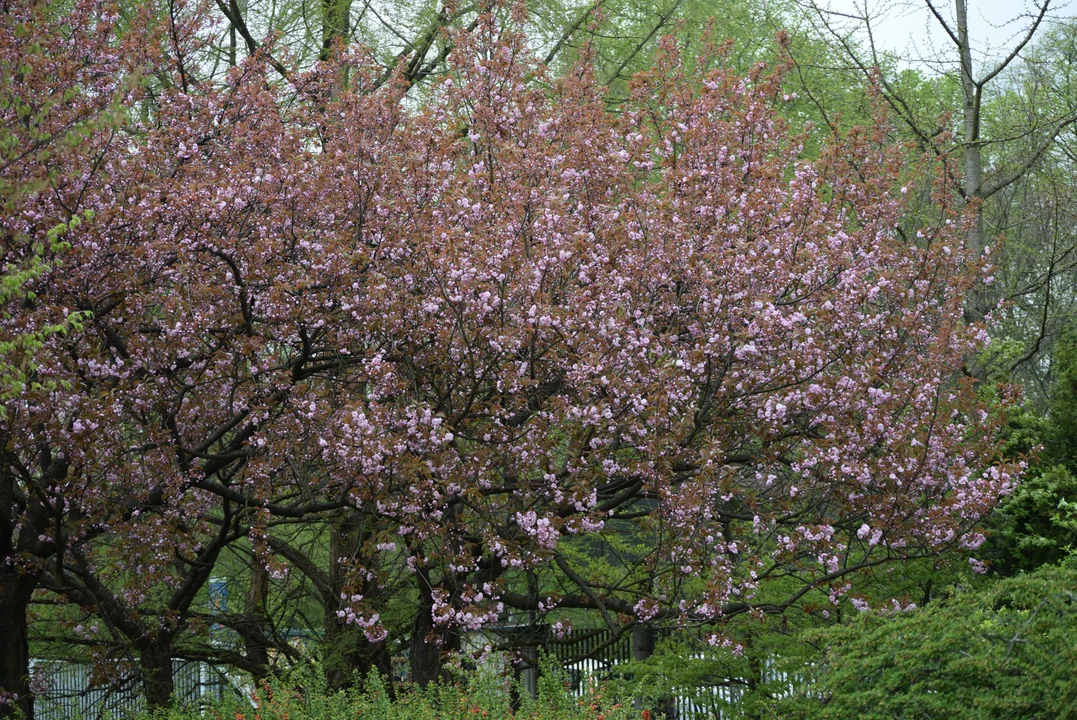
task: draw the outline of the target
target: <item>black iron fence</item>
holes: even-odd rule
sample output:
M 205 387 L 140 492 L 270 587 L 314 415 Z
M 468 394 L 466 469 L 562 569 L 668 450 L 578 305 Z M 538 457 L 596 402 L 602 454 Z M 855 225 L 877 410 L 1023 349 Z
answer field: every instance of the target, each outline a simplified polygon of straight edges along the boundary
M 544 650 L 565 672 L 573 693 L 581 697 L 610 677 L 618 666 L 629 662 L 633 659 L 632 629 L 589 628 L 577 630 L 563 637 L 554 637 L 545 626 L 518 625 L 486 628 L 483 634 L 496 639 L 495 648 L 512 653 L 517 671 L 524 668 L 532 680 L 521 684 L 533 692 L 538 650 Z M 38 720 L 92 720 L 119 719 L 133 715 L 145 709 L 145 699 L 135 676 L 108 684 L 96 682 L 91 665 L 41 659 L 32 661 L 33 682 L 36 695 L 35 714 Z M 664 703 L 665 714 L 673 720 L 728 720 L 750 686 L 765 682 L 771 695 L 789 696 L 801 682 L 779 670 L 774 662 L 763 662 L 758 678 L 720 678 L 694 687 L 676 688 Z M 175 660 L 174 665 L 175 698 L 179 704 L 197 707 L 223 699 L 225 693 L 237 686 L 237 679 L 229 676 L 221 669 L 204 663 Z M 685 631 L 674 628 L 655 628 L 650 630 L 649 644 Z M 705 657 L 700 654 L 684 658 L 686 662 Z
M 135 715 L 146 708 L 145 699 L 135 675 L 111 679 L 106 684 L 95 677 L 93 665 L 57 660 L 34 659 L 31 663 L 32 684 L 35 691 L 35 717 L 39 720 L 104 720 L 108 718 L 119 719 Z M 206 663 L 175 660 L 173 664 L 174 676 L 174 695 L 178 704 L 196 707 L 222 699 L 229 682 L 222 671 Z

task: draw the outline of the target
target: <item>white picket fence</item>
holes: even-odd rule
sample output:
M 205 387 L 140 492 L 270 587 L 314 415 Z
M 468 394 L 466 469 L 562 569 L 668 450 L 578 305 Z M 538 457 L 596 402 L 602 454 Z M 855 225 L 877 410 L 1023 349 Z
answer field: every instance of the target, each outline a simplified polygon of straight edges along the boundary
M 748 683 L 744 678 L 728 678 L 724 683 L 683 689 L 672 696 L 673 720 L 729 720 L 732 716 L 729 709 L 740 702 L 747 689 Z M 563 666 L 575 697 L 583 697 L 611 674 L 611 664 L 602 660 L 586 659 Z M 773 660 L 764 664 L 760 680 L 768 685 L 770 691 L 781 697 L 790 697 L 796 690 L 795 679 L 776 668 Z M 701 654 L 694 659 L 704 659 Z

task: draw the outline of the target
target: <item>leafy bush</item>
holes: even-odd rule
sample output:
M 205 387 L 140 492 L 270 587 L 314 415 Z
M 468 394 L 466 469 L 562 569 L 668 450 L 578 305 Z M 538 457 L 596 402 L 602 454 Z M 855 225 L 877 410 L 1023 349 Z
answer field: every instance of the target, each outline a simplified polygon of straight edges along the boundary
M 245 697 L 234 697 L 208 709 L 176 708 L 148 716 L 154 720 L 345 720 L 470 720 L 513 718 L 520 720 L 637 720 L 651 713 L 633 709 L 632 701 L 607 692 L 599 686 L 578 699 L 566 689 L 566 676 L 549 665 L 540 679 L 538 698 L 532 699 L 522 692 L 518 709 L 512 709 L 511 682 L 496 672 L 482 669 L 460 674 L 455 682 L 432 683 L 425 691 L 413 686 L 396 686 L 393 698 L 383 679 L 373 673 L 359 688 L 335 692 L 324 685 L 322 673 L 309 671 L 266 683 Z
M 814 633 L 812 638 L 826 649 L 809 688 L 775 707 L 776 717 L 845 719 L 944 718 L 948 720 L 984 720 L 996 718 L 1049 719 L 1077 717 L 1077 594 L 1077 568 L 1070 566 L 1045 566 L 1035 572 L 1001 580 L 981 590 L 959 594 L 919 610 L 888 616 L 866 614 L 850 624 Z
M 980 553 L 982 559 L 989 561 L 993 571 L 1003 575 L 1032 570 L 1044 564 L 1057 564 L 1077 546 L 1077 401 L 1077 326 L 1065 330 L 1054 350 L 1049 414 L 1029 407 L 1011 416 L 1004 434 L 1006 441 L 1002 450 L 1004 457 L 1029 459 L 1030 467 L 1013 493 L 1002 499 L 998 509 L 987 521 L 989 540 Z

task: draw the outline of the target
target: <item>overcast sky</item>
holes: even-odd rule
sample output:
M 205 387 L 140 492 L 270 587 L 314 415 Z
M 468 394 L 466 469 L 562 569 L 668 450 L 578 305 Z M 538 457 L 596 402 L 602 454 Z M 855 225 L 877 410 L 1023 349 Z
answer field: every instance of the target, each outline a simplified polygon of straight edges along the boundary
M 952 44 L 931 14 L 924 0 L 815 0 L 819 5 L 840 13 L 862 16 L 866 8 L 871 18 L 872 31 L 877 46 L 909 60 L 912 65 L 928 63 L 941 57 L 953 58 Z M 1026 0 L 968 0 L 969 30 L 974 50 L 974 62 L 981 67 L 985 60 L 1005 56 L 1028 30 L 1038 9 L 1034 3 Z M 1047 18 L 1073 17 L 1077 0 L 1065 3 L 1052 0 Z M 935 0 L 935 5 L 954 29 L 953 14 L 954 0 Z M 834 21 L 850 27 L 854 20 L 834 16 Z M 800 0 L 806 4 L 812 0 Z

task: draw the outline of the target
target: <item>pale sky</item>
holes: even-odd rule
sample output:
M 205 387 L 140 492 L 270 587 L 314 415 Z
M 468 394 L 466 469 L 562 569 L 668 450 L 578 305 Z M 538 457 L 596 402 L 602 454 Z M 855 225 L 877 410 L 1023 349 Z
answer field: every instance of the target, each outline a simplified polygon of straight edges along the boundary
M 866 8 L 871 18 L 872 33 L 877 47 L 898 54 L 912 66 L 937 65 L 940 57 L 950 61 L 954 58 L 953 45 L 929 10 L 925 0 L 814 0 L 818 5 L 839 13 L 863 16 Z M 968 0 L 969 32 L 974 52 L 974 63 L 981 68 L 986 60 L 1003 57 L 1020 41 L 1031 25 L 1032 19 L 1038 12 L 1038 6 L 1029 0 Z M 1051 0 L 1046 21 L 1072 17 L 1077 9 L 1077 0 L 1066 2 Z M 953 19 L 954 0 L 933 0 L 935 6 L 956 31 Z M 857 21 L 835 15 L 832 20 L 850 30 Z M 802 4 L 810 6 L 811 0 L 801 0 Z M 861 29 L 860 36 L 866 37 Z

